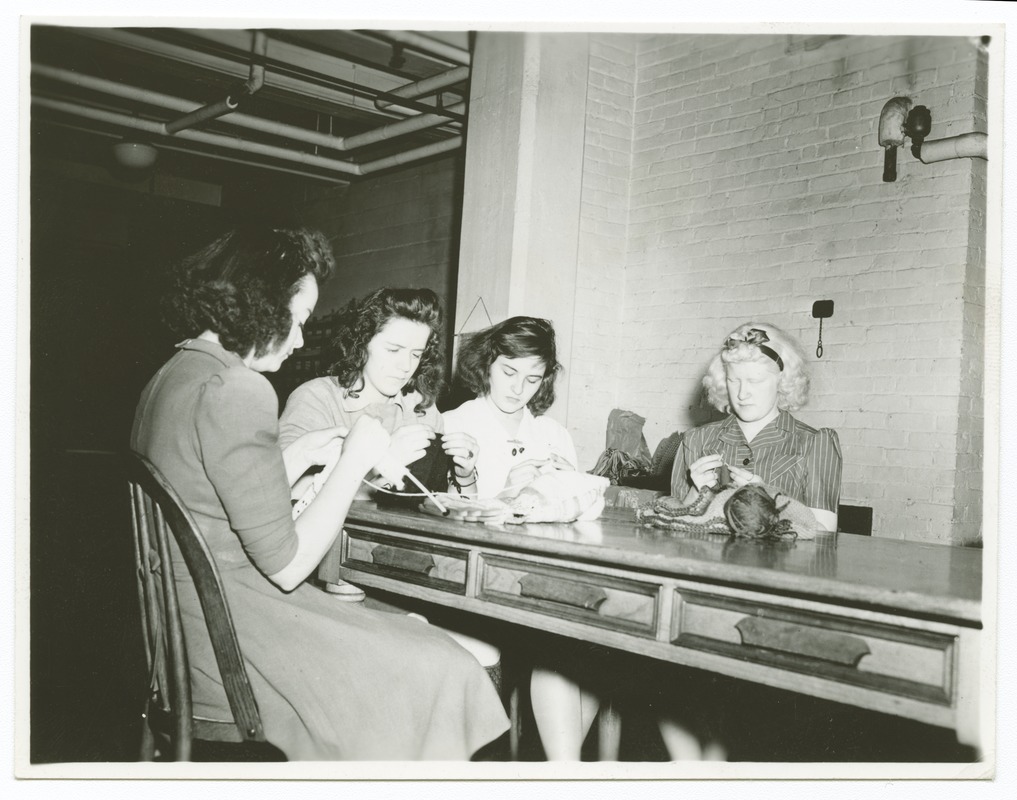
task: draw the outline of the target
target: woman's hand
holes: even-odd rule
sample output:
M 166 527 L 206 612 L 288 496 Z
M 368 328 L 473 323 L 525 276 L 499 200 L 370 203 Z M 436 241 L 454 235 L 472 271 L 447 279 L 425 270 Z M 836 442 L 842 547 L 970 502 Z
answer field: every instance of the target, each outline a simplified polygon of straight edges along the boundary
M 748 484 L 758 484 L 763 485 L 764 481 L 757 475 L 748 470 L 737 467 L 729 466 L 728 468 L 732 485 L 739 488 Z
M 436 434 L 431 427 L 422 423 L 414 423 L 397 428 L 392 434 L 386 452 L 374 462 L 374 470 L 390 485 L 397 488 L 402 487 L 406 474 L 406 466 L 424 457 L 427 447 Z
M 696 489 L 700 491 L 705 488 L 716 486 L 719 480 L 718 471 L 724 462 L 719 454 L 708 454 L 698 459 L 689 466 L 689 479 Z
M 550 457 L 549 463 L 559 470 L 576 471 L 576 467 L 564 458 L 556 453 L 552 453 Z
M 517 464 L 512 468 L 507 477 L 505 489 L 510 489 L 517 490 L 522 488 L 544 473 L 544 468 L 553 462 L 547 459 L 528 459 Z
M 434 429 L 423 423 L 413 423 L 397 428 L 391 435 L 391 443 L 389 447 L 389 455 L 394 462 L 401 466 L 406 466 L 424 457 L 427 448 L 436 435 Z
M 329 465 L 338 460 L 343 448 L 343 442 L 350 429 L 343 426 L 336 426 L 307 432 L 291 443 L 284 451 L 283 456 L 288 479 L 291 486 L 311 467 Z
M 392 439 L 380 422 L 375 418 L 364 415 L 353 425 L 345 439 L 342 457 L 343 463 L 351 462 L 358 474 L 365 474 L 390 453 Z
M 442 447 L 444 452 L 451 457 L 455 465 L 454 469 L 457 477 L 461 479 L 468 479 L 474 474 L 479 453 L 479 446 L 475 438 L 464 432 L 451 432 L 442 435 Z

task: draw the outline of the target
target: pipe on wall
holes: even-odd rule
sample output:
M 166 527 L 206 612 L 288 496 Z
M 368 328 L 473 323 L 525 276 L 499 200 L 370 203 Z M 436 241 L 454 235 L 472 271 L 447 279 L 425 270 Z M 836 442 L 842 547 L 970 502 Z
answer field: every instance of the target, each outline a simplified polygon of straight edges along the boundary
M 958 158 L 979 158 L 987 160 L 987 133 L 972 132 L 948 138 L 923 142 L 917 156 L 926 164 Z

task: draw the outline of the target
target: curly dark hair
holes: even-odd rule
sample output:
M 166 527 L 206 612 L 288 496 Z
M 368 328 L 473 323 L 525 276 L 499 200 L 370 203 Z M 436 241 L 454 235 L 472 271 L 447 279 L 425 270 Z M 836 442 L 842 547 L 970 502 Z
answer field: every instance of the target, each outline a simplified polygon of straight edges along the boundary
M 465 336 L 457 357 L 457 381 L 477 396 L 484 396 L 490 392 L 490 367 L 499 356 L 510 358 L 537 357 L 545 364 L 545 374 L 540 386 L 527 405 L 534 415 L 542 415 L 555 401 L 554 381 L 563 368 L 557 359 L 555 333 L 550 321 L 534 317 L 516 316 L 485 329 Z
M 179 336 L 195 336 L 206 330 L 216 333 L 223 347 L 242 356 L 252 353 L 259 358 L 288 336 L 293 321 L 290 303 L 304 277 L 310 275 L 321 285 L 334 273 L 335 263 L 328 240 L 321 233 L 300 228 L 292 229 L 251 226 L 233 229 L 181 262 L 172 273 L 172 289 L 164 299 L 163 312 L 165 323 Z
M 355 393 L 360 387 L 368 356 L 368 344 L 391 319 L 403 318 L 429 326 L 430 334 L 415 373 L 401 391 L 405 395 L 416 390 L 423 398 L 414 410 L 418 413 L 433 405 L 444 380 L 445 359 L 443 341 L 444 317 L 439 296 L 431 289 L 381 288 L 360 299 L 353 300 L 340 310 L 331 344 L 334 360 L 329 369 L 329 374 L 335 377 L 341 387 L 348 392 Z

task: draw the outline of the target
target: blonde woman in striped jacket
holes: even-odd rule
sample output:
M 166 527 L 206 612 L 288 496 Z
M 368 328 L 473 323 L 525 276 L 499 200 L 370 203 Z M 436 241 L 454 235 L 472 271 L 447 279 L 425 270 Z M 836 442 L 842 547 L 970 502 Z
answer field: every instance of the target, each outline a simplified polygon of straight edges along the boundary
M 804 358 L 795 340 L 771 323 L 747 322 L 730 333 L 708 367 L 702 382 L 710 405 L 728 414 L 727 418 L 687 431 L 677 452 L 672 473 L 671 494 L 689 500 L 707 486 L 761 484 L 771 493 L 800 503 L 811 511 L 819 528 L 835 532 L 841 485 L 842 458 L 837 432 L 828 428 L 813 429 L 790 414 L 807 403 L 810 382 Z M 704 742 L 672 713 L 659 719 L 660 730 L 672 760 L 725 759 L 725 747 L 717 741 Z

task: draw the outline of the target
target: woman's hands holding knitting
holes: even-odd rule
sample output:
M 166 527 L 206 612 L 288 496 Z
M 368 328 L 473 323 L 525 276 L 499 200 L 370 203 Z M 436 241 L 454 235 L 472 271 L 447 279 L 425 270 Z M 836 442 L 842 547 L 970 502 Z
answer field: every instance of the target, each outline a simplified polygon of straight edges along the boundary
M 749 484 L 765 484 L 760 477 L 749 470 L 724 464 L 722 457 L 718 454 L 708 454 L 695 461 L 689 468 L 689 479 L 698 491 L 708 487 L 726 488 L 730 486 L 736 488 Z M 727 474 L 722 478 L 722 472 Z
M 743 469 L 739 467 L 729 466 L 728 469 L 731 481 L 731 485 L 737 488 L 750 484 L 756 484 L 763 485 L 764 483 L 761 477 L 753 473 L 749 470 Z
M 718 471 L 723 464 L 722 457 L 718 454 L 708 454 L 698 459 L 689 466 L 689 480 L 699 492 L 704 488 L 717 486 L 719 481 Z
M 332 465 L 340 457 L 349 429 L 343 426 L 337 426 L 307 432 L 288 445 L 283 452 L 285 469 L 291 486 L 312 467 Z
M 542 460 L 530 459 L 516 464 L 509 472 L 506 481 L 506 488 L 521 488 L 533 480 L 540 475 L 540 468 L 546 462 Z
M 343 447 L 343 464 L 349 461 L 358 473 L 365 474 L 381 461 L 388 458 L 392 451 L 392 439 L 379 420 L 364 414 L 352 427 L 346 437 Z
M 476 439 L 466 432 L 447 432 L 442 435 L 442 446 L 445 453 L 453 459 L 456 476 L 461 480 L 468 482 L 473 478 L 479 453 L 479 445 Z
M 432 427 L 423 423 L 412 423 L 398 427 L 391 435 L 390 453 L 392 460 L 402 466 L 411 464 L 424 457 L 426 449 L 434 438 L 436 434 Z
M 385 453 L 380 458 L 376 458 L 373 464 L 375 472 L 382 476 L 389 485 L 401 487 L 407 471 L 406 466 L 424 457 L 427 448 L 436 434 L 432 427 L 422 423 L 414 423 L 398 427 L 392 434 Z

